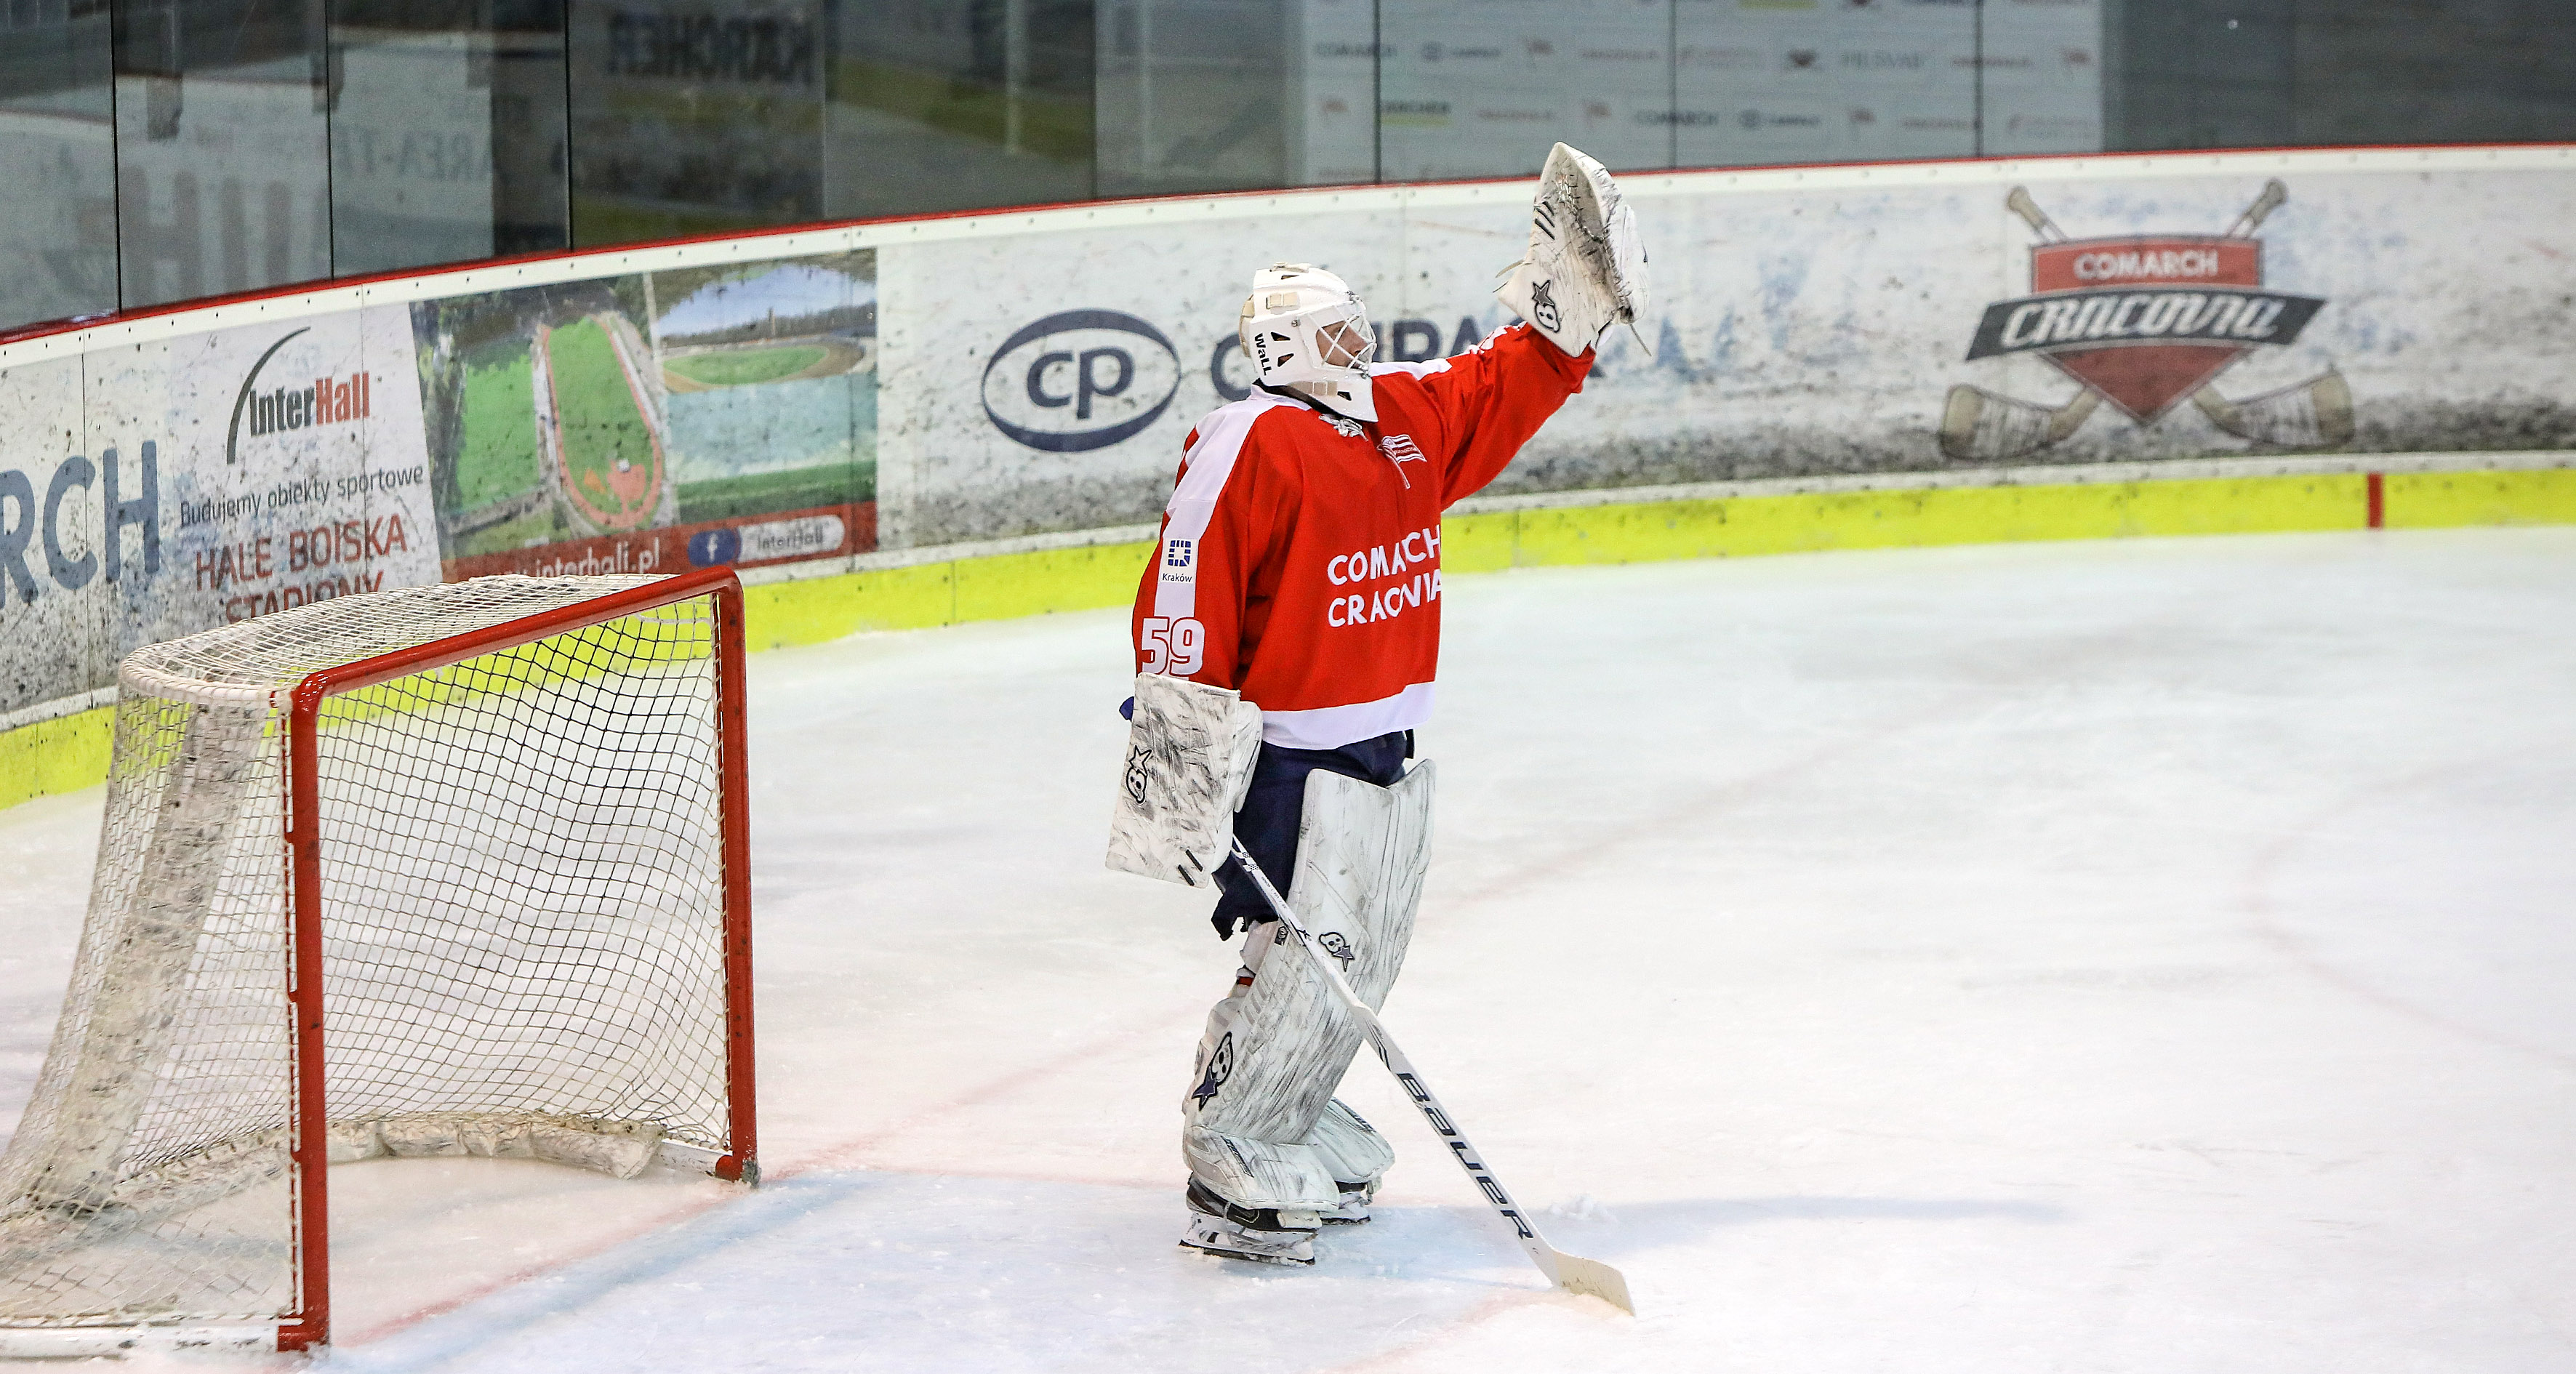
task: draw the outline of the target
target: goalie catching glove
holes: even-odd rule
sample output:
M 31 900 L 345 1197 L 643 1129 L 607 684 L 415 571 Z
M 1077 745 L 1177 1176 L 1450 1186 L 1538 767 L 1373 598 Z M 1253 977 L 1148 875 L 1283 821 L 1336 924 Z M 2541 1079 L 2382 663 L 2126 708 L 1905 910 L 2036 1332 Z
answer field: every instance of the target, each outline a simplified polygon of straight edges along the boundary
M 1647 305 L 1646 257 L 1631 210 L 1608 172 L 1599 162 L 1561 142 L 1554 145 L 1541 174 L 1533 205 L 1531 230 L 1526 254 L 1496 291 L 1496 297 L 1569 356 L 1581 356 L 1612 323 L 1634 324 Z

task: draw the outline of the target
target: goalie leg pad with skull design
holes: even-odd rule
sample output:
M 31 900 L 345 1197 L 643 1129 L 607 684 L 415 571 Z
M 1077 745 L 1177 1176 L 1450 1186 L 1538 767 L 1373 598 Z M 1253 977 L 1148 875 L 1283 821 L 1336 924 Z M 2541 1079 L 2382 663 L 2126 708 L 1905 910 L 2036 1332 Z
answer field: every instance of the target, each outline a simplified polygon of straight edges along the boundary
M 1332 1094 L 1363 1040 L 1361 1030 L 1280 923 L 1257 925 L 1247 938 L 1244 976 L 1210 1014 L 1185 1103 L 1185 1152 L 1195 1177 L 1224 1197 L 1243 1206 L 1329 1210 L 1338 1200 L 1337 1182 L 1374 1182 L 1386 1162 L 1370 1161 L 1370 1178 L 1335 1179 L 1335 1170 L 1353 1166 L 1316 1135 Z M 1308 778 L 1289 902 L 1367 1006 L 1379 1008 L 1403 966 L 1427 865 L 1435 768 L 1424 760 L 1390 788 L 1319 770 Z

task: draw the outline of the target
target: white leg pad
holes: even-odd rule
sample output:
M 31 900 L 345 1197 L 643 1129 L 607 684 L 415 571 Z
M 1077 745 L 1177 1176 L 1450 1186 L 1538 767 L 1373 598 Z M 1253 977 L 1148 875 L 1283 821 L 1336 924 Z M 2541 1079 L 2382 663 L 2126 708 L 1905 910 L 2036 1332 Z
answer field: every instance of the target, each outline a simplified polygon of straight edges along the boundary
M 1336 1167 L 1354 1170 L 1341 1181 L 1372 1182 L 1391 1163 L 1391 1150 L 1353 1114 L 1323 1126 L 1331 1096 L 1361 1043 L 1361 1033 L 1302 951 L 1288 946 L 1283 930 L 1271 924 L 1272 946 L 1246 952 L 1253 977 L 1212 1010 L 1185 1107 L 1185 1152 L 1206 1185 L 1243 1206 L 1280 1205 L 1236 1194 L 1232 1175 L 1285 1191 L 1287 1170 L 1313 1169 L 1322 1189 L 1300 1197 L 1333 1198 Z M 1390 789 L 1319 770 L 1308 778 L 1290 904 L 1325 948 L 1341 959 L 1345 978 L 1372 1010 L 1381 1005 L 1403 965 L 1427 862 L 1434 769 L 1423 761 Z M 1200 1172 L 1202 1158 L 1226 1175 Z M 1247 1162 L 1234 1164 L 1218 1140 Z
M 1305 1143 L 1281 1144 L 1225 1135 L 1195 1126 L 1184 1126 L 1184 1152 L 1191 1174 L 1224 1199 L 1246 1208 L 1315 1214 L 1338 1206 L 1340 1191 L 1329 1164 L 1319 1149 Z
M 1390 1143 L 1354 1111 L 1337 1099 L 1331 1101 L 1304 1143 L 1312 1146 L 1336 1183 L 1374 1186 L 1391 1166 L 1395 1155 Z

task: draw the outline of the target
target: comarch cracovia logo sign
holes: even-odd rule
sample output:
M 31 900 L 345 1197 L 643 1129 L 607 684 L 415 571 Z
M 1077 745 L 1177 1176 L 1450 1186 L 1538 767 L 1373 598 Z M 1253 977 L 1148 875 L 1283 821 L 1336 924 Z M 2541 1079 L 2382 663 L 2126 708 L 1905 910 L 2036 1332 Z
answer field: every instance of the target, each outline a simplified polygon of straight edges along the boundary
M 2039 237 L 2031 256 L 2031 295 L 1989 304 L 1979 322 L 1966 361 L 2031 354 L 2044 358 L 2083 389 L 2062 406 L 2028 402 L 1969 385 L 1951 387 L 1938 436 L 1943 453 L 1952 459 L 1990 461 L 2017 458 L 2068 438 L 2104 400 L 2137 424 L 2151 425 L 2186 398 L 2229 433 L 2278 447 L 2334 447 L 2349 441 L 2355 431 L 2349 390 L 2337 371 L 2240 401 L 2230 401 L 2212 387 L 2220 373 L 2253 350 L 2288 346 L 2327 301 L 2266 288 L 2257 227 L 2288 198 L 2284 185 L 2274 179 L 2224 233 L 2072 239 L 2018 186 L 2005 202 Z

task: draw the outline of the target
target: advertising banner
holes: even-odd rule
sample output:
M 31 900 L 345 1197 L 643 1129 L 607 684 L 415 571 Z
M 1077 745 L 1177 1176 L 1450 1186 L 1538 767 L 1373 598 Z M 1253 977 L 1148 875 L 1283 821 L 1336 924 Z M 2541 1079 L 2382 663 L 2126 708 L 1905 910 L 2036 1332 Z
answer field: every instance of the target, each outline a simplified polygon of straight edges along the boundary
M 2271 172 L 2250 169 L 2170 176 L 1884 185 L 1818 172 L 1744 189 L 1713 189 L 1704 178 L 1633 178 L 1631 194 L 1652 256 L 1655 308 L 1640 330 L 1605 335 L 1591 381 L 1493 487 L 1499 493 L 1705 481 L 2313 451 L 2529 449 L 2576 445 L 2576 325 L 2550 307 L 2571 273 L 2545 244 L 2576 205 L 2576 177 L 2560 171 Z M 1367 299 L 1386 361 L 1452 355 L 1509 320 L 1489 287 L 1522 250 L 1525 204 L 1430 190 L 1405 206 L 1298 215 L 1276 207 L 1123 229 L 1113 257 L 1096 236 L 1031 232 L 909 247 L 889 318 L 886 543 L 896 547 L 1151 520 L 1168 492 L 1184 436 L 1199 417 L 1248 385 L 1233 323 L 1252 270 L 1273 260 L 1314 261 L 1343 274 Z
M 438 544 L 407 310 L 381 306 L 277 324 L 221 330 L 0 371 L 0 584 L 6 584 L 5 621 L 0 621 L 0 711 L 107 685 L 126 650 L 198 630 L 339 596 L 438 580 Z
M 0 349 L 0 714 L 99 688 L 131 647 L 352 592 L 493 573 L 674 572 L 717 564 L 750 567 L 1150 522 L 1168 496 L 1187 433 L 1253 383 L 1235 327 L 1252 272 L 1273 261 L 1314 261 L 1343 274 L 1366 299 L 1385 362 L 1454 356 L 1511 321 L 1490 290 L 1527 237 L 1526 186 L 1499 183 L 1177 200 L 810 231 L 794 254 L 729 239 L 569 260 L 548 269 L 433 274 L 245 325 L 241 306 L 172 318 L 140 343 L 100 325 L 76 348 L 45 338 Z M 2558 149 L 2442 153 L 2323 153 L 1639 176 L 1626 179 L 1651 255 L 1654 308 L 1638 327 L 1604 336 L 1589 382 L 1489 490 L 1496 493 L 2302 453 L 2576 448 L 2576 326 L 2561 307 L 2576 274 L 2554 244 L 2576 211 L 2576 172 Z
M 875 254 L 861 252 L 645 273 L 433 300 L 413 306 L 447 575 L 454 579 L 504 571 L 543 575 L 671 572 L 842 555 L 875 548 L 876 338 Z
M 846 555 L 875 547 L 875 259 L 866 251 L 688 268 L 343 310 L 0 368 L 0 713 L 98 688 L 130 648 L 338 596 L 493 573 L 669 572 Z
M 925 244 L 889 254 L 886 397 L 879 435 L 885 458 L 884 542 L 899 547 L 1123 524 L 1151 518 L 1170 489 L 1183 438 L 1200 414 L 1244 394 L 1251 381 L 1234 325 L 1254 267 L 1286 258 L 1331 262 L 1384 312 L 1400 290 L 1404 216 L 1391 210 L 1273 214 L 1120 235 L 1129 246 L 1117 271 L 1102 271 L 1100 243 L 1079 234 L 1033 233 Z M 1447 332 L 1438 347 L 1419 343 L 1421 357 L 1446 352 Z M 1047 292 L 1027 289 L 1033 280 L 1057 283 Z

